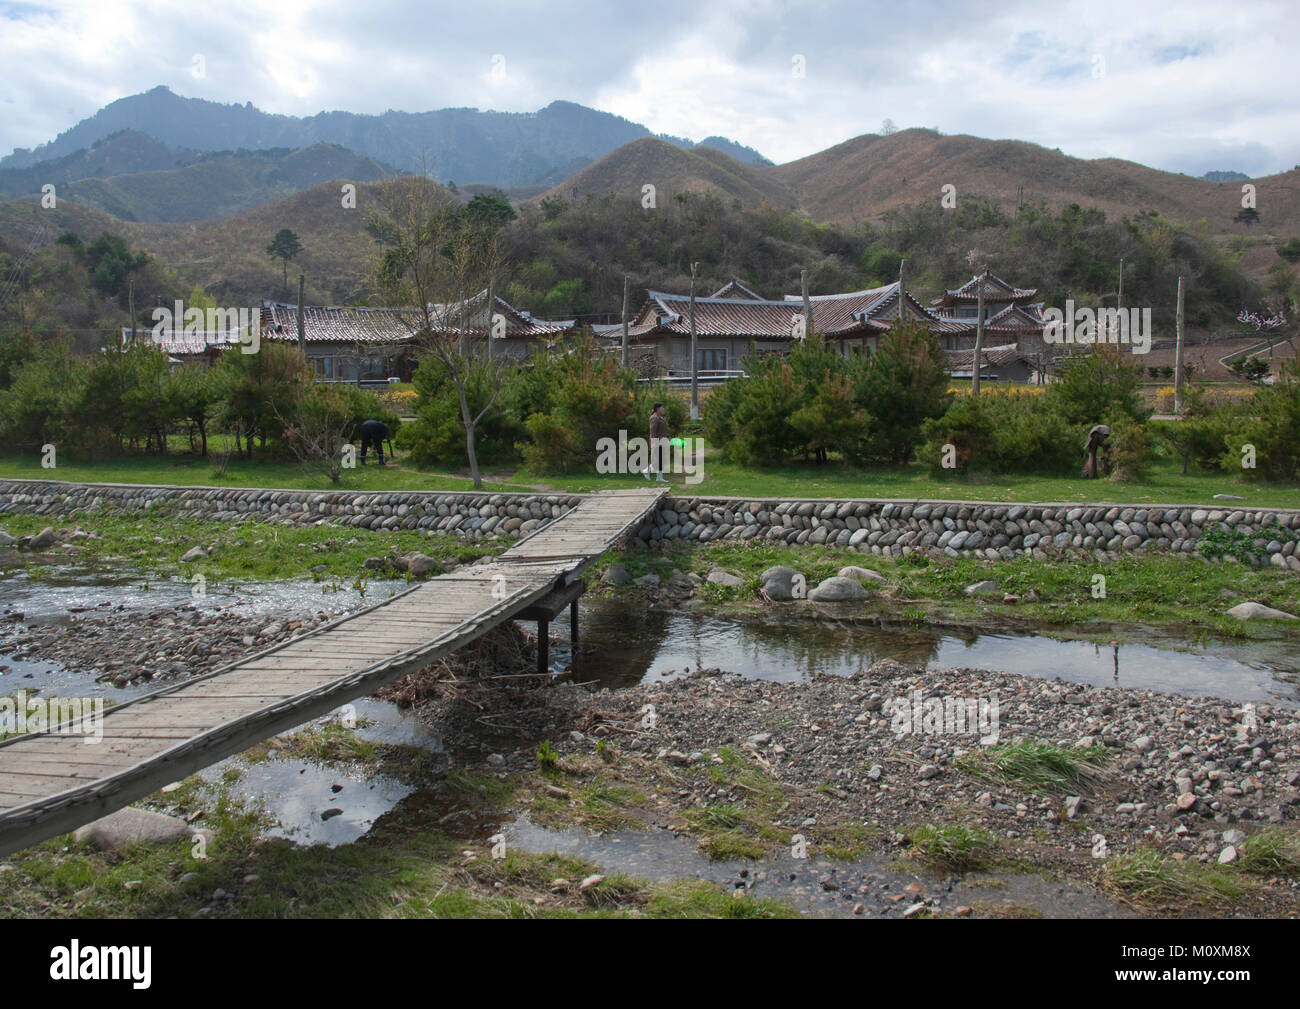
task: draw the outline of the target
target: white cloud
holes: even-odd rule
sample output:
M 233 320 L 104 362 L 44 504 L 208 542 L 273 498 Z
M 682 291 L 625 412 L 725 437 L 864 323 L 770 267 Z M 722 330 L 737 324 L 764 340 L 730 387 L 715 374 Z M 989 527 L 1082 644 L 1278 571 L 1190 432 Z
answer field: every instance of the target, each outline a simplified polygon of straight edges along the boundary
M 879 127 L 881 120 L 990 137 L 1015 137 L 1084 157 L 1115 156 L 1194 174 L 1216 166 L 1262 175 L 1300 162 L 1291 4 L 1266 0 L 1185 0 L 1176 11 L 1111 0 L 1044 7 L 1028 0 L 829 3 L 806 6 L 769 0 L 594 5 L 577 0 L 425 6 L 390 0 L 324 2 L 244 0 L 194 6 L 181 0 L 54 0 L 41 6 L 0 2 L 1 151 L 45 142 L 108 102 L 164 83 L 182 95 L 255 105 L 267 111 L 300 116 L 336 108 L 369 113 L 461 106 L 530 112 L 561 98 L 614 112 L 661 132 L 698 139 L 717 133 L 754 147 L 776 161 L 792 160 Z M 806 77 L 790 74 L 795 55 L 806 57 Z M 204 56 L 205 76 L 191 74 L 194 54 Z M 1104 77 L 1094 77 L 1095 57 L 1104 57 Z

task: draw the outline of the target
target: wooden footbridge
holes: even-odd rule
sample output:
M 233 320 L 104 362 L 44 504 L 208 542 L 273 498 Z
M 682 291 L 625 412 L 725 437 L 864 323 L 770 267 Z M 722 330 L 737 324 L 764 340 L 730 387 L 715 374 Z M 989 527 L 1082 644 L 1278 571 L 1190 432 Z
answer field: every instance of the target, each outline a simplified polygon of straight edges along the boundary
M 667 489 L 651 488 L 597 493 L 496 557 L 434 578 L 302 636 L 190 680 L 149 693 L 104 711 L 101 742 L 48 729 L 0 741 L 0 856 L 79 827 L 277 733 L 290 729 L 438 660 L 511 618 L 537 619 L 544 642 L 546 621 L 578 598 L 582 570 L 639 523 L 657 504 Z

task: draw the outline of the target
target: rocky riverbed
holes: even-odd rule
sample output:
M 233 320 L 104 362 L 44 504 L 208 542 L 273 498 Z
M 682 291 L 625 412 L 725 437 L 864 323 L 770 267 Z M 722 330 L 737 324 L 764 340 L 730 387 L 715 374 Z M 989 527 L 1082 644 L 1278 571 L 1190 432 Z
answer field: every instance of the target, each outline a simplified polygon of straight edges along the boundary
M 511 732 L 485 735 L 481 694 L 468 706 L 452 694 L 422 703 L 423 719 L 462 749 L 459 758 L 525 783 L 524 803 L 540 804 L 553 823 L 591 824 L 592 794 L 624 795 L 614 822 L 687 834 L 724 858 L 749 849 L 761 861 L 789 857 L 791 842 L 807 841 L 809 857 L 845 847 L 884 857 L 909 858 L 936 835 L 972 850 L 937 866 L 952 882 L 964 868 L 1040 872 L 1077 886 L 1099 886 L 1147 913 L 1292 914 L 1300 888 L 1294 865 L 1260 871 L 1251 839 L 1295 845 L 1300 808 L 1300 720 L 1288 709 L 1052 681 L 968 668 L 925 671 L 885 661 L 855 675 L 781 684 L 709 669 L 684 679 L 594 694 L 575 686 L 500 694 L 487 721 Z M 1187 894 L 1133 896 L 1130 873 L 1148 857 L 1174 876 L 1188 875 Z M 1195 886 L 1195 872 L 1244 881 L 1246 896 L 1219 901 Z M 538 739 L 544 735 L 559 771 L 538 777 Z M 960 699 L 970 717 L 969 731 L 956 731 L 953 702 Z M 838 891 L 846 881 L 822 868 L 824 886 Z M 960 907 L 960 893 L 933 906 Z M 1066 781 L 1046 781 L 1058 769 Z

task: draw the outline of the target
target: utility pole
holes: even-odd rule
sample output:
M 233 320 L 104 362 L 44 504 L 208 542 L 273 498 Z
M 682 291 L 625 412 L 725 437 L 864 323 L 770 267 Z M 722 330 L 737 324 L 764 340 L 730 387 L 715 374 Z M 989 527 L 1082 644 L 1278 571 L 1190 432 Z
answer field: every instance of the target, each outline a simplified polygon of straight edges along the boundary
M 803 309 L 804 337 L 811 337 L 813 332 L 813 321 L 811 305 L 808 289 L 807 269 L 801 270 L 801 289 Z
M 977 323 L 973 362 L 972 385 L 972 396 L 978 396 L 980 392 L 980 375 L 982 364 L 982 352 L 984 328 L 984 296 L 985 284 L 988 274 L 987 268 L 980 277 L 977 293 Z
M 493 354 L 492 343 L 493 311 L 495 303 L 494 292 L 494 277 L 490 276 L 488 281 L 485 326 L 486 343 L 485 354 L 488 360 L 492 359 Z
M 128 295 L 129 311 L 131 322 L 131 345 L 134 346 L 136 342 L 136 317 L 134 299 L 134 278 L 129 278 L 128 289 Z
M 622 312 L 622 329 L 621 358 L 622 368 L 630 368 L 630 356 L 628 322 L 630 277 L 627 273 L 624 277 Z
M 691 358 L 691 397 L 690 416 L 692 420 L 698 420 L 699 416 L 698 397 L 698 365 L 695 296 L 698 262 L 693 262 L 691 266 L 691 279 L 689 313 L 690 350 Z
M 1178 280 L 1176 310 L 1176 345 L 1175 368 L 1175 412 L 1181 415 L 1184 378 L 1183 347 L 1184 331 L 1184 290 L 1183 277 L 1179 276 Z
M 898 287 L 899 291 L 898 321 L 901 326 L 906 320 L 905 285 L 905 259 L 900 260 Z
M 1117 308 L 1123 309 L 1123 286 L 1124 264 L 1124 258 L 1121 256 L 1119 268 L 1119 276 L 1117 298 Z
M 303 305 L 305 280 L 304 275 L 300 274 L 299 280 L 296 313 L 297 338 L 300 351 L 306 356 L 306 349 L 304 319 L 304 309 Z

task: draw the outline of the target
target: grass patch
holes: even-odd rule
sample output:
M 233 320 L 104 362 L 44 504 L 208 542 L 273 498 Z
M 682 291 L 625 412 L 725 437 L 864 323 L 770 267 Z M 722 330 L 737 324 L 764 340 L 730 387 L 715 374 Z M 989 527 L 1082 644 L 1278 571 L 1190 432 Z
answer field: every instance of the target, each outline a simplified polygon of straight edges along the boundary
M 12 513 L 4 515 L 3 528 L 15 537 L 36 533 L 47 526 L 62 528 L 80 527 L 94 536 L 79 540 L 74 556 L 86 562 L 120 565 L 123 561 L 146 574 L 191 579 L 203 573 L 210 589 L 230 580 L 272 581 L 290 578 L 314 578 L 325 589 L 353 584 L 360 572 L 369 580 L 382 572 L 363 571 L 363 563 L 368 557 L 419 551 L 446 564 L 465 563 L 504 549 L 509 542 L 477 543 L 452 536 L 428 536 L 421 530 L 371 530 L 327 525 L 294 527 L 251 519 L 224 524 L 179 514 L 174 503 L 162 503 L 143 513 L 92 514 L 80 513 L 54 517 Z M 181 565 L 178 558 L 196 544 L 208 550 L 210 556 L 196 563 Z
M 802 917 L 787 904 L 774 898 L 755 898 L 728 893 L 705 881 L 683 880 L 657 887 L 647 901 L 647 911 L 651 917 L 660 918 L 788 919 Z
M 1240 874 L 1227 869 L 1191 861 L 1179 861 L 1151 847 L 1141 847 L 1132 852 L 1120 855 L 1105 864 L 1100 873 L 1100 886 L 1122 899 L 1144 909 L 1216 908 L 1239 897 L 1250 885 Z
M 961 872 L 984 868 L 992 862 L 998 843 L 995 836 L 982 828 L 958 824 L 936 826 L 930 825 L 914 828 L 908 833 L 912 853 L 930 867 L 947 871 Z
M 850 823 L 830 826 L 812 828 L 812 846 L 815 852 L 831 859 L 845 861 L 850 861 L 858 859 L 865 855 L 871 844 L 879 837 L 879 829 L 873 826 L 857 823 Z
M 383 743 L 366 739 L 355 731 L 371 723 L 363 717 L 353 728 L 336 719 L 308 726 L 288 737 L 276 737 L 262 742 L 245 752 L 246 760 L 256 763 L 269 759 L 273 751 L 278 759 L 300 759 L 320 766 L 345 765 L 358 767 L 369 773 L 378 773 L 409 784 L 423 783 L 432 776 L 438 763 L 438 757 L 426 748 L 404 743 Z
M 1013 785 L 1032 792 L 1075 793 L 1092 791 L 1107 773 L 1109 758 L 1104 747 L 1063 747 L 1036 740 L 1027 740 L 1017 743 L 1000 745 L 970 752 L 955 761 L 953 765 L 976 778 L 1001 785 Z
M 1247 874 L 1263 876 L 1288 876 L 1294 878 L 1300 876 L 1300 841 L 1295 834 L 1278 829 L 1267 829 L 1251 835 L 1238 848 L 1238 857 L 1235 868 Z
M 799 917 L 792 907 L 778 901 L 731 897 L 715 885 L 696 880 L 652 884 L 616 873 L 582 891 L 580 881 L 601 871 L 594 863 L 561 855 L 507 851 L 505 859 L 492 859 L 484 846 L 475 858 L 462 855 L 465 842 L 432 829 L 386 829 L 378 824 L 364 840 L 336 847 L 297 847 L 283 839 L 263 839 L 267 818 L 259 811 L 231 798 L 225 790 L 194 777 L 173 793 L 152 796 L 146 803 L 160 809 L 203 808 L 202 824 L 216 832 L 205 860 L 194 860 L 188 838 L 166 845 L 139 845 L 112 855 L 58 837 L 10 857 L 0 896 L 0 917 L 91 918 L 110 917 L 143 918 L 191 917 L 205 907 L 213 917 L 335 918 L 344 917 L 407 918 L 669 917 Z M 473 776 L 448 776 L 470 792 L 482 783 Z M 210 896 L 218 887 L 237 894 L 235 900 L 215 900 Z

